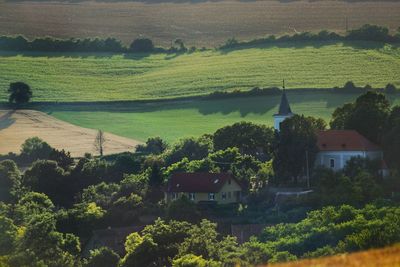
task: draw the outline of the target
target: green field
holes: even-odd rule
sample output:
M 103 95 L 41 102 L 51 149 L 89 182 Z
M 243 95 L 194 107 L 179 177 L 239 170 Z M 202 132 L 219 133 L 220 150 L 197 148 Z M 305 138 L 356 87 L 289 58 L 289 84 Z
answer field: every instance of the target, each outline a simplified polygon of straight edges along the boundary
M 10 82 L 24 81 L 32 86 L 34 94 L 34 101 L 97 101 L 169 98 L 206 94 L 216 90 L 249 89 L 256 86 L 263 87 L 280 86 L 283 78 L 287 81 L 288 88 L 329 88 L 342 85 L 350 79 L 358 85 L 363 86 L 368 83 L 374 87 L 381 87 L 390 82 L 400 87 L 400 48 L 376 43 L 355 43 L 337 44 L 319 43 L 307 44 L 292 43 L 273 46 L 223 51 L 217 50 L 178 55 L 172 54 L 135 55 L 83 54 L 26 53 L 22 55 L 0 52 L 0 89 L 0 101 L 7 101 L 6 90 Z
M 193 136 L 198 136 L 205 133 L 212 133 L 220 127 L 239 121 L 245 120 L 272 126 L 272 116 L 277 110 L 280 96 L 263 96 L 259 97 L 236 98 L 220 100 L 202 100 L 144 104 L 103 104 L 84 106 L 57 106 L 53 105 L 42 107 L 42 110 L 60 119 L 80 126 L 103 130 L 143 141 L 152 136 L 160 136 L 169 142 L 173 142 L 182 137 Z M 329 121 L 332 111 L 338 106 L 354 100 L 358 95 L 354 94 L 337 94 L 326 92 L 317 93 L 307 92 L 288 92 L 288 98 L 295 113 L 316 116 Z M 399 95 L 389 97 L 394 104 L 400 104 L 400 99 Z

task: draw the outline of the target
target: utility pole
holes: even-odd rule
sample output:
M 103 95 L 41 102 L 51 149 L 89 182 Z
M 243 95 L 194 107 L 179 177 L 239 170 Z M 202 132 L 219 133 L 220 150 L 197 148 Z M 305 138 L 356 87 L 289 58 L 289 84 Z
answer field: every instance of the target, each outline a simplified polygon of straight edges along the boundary
M 310 184 L 309 169 L 309 163 L 308 154 L 308 150 L 306 150 L 306 169 L 307 183 L 307 187 L 310 188 Z

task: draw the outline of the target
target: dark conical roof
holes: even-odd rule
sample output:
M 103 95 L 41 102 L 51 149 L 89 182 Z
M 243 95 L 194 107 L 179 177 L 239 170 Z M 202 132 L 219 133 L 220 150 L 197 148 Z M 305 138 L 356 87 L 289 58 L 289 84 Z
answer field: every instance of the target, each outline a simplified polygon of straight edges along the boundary
M 292 114 L 292 112 L 286 95 L 285 90 L 283 90 L 281 98 L 280 106 L 279 107 L 279 111 L 277 115 L 287 115 Z

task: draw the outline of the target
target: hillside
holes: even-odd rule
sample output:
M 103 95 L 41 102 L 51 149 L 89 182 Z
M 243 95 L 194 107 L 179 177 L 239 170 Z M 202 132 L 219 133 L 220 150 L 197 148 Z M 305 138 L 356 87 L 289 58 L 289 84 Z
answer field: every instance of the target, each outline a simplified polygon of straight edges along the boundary
M 117 55 L 106 54 L 46 53 L 27 53 L 22 55 L 4 52 L 0 54 L 0 88 L 6 88 L 10 82 L 24 81 L 32 86 L 34 94 L 33 101 L 98 101 L 169 98 L 206 94 L 218 90 L 249 89 L 256 86 L 260 87 L 281 86 L 282 78 L 286 79 L 288 88 L 329 88 L 342 85 L 347 81 L 351 80 L 362 86 L 368 83 L 374 87 L 382 87 L 390 82 L 399 87 L 400 48 L 376 43 L 347 43 L 332 44 L 315 42 L 311 44 L 307 43 L 283 43 L 278 46 L 272 46 L 233 50 L 196 52 L 191 54 Z M 0 101 L 6 101 L 6 90 L 0 90 Z
M 64 149 L 70 152 L 72 156 L 77 157 L 83 156 L 87 152 L 97 154 L 94 148 L 94 142 L 97 131 L 80 127 L 58 120 L 39 111 L 27 110 L 10 111 L 6 110 L 0 110 L 0 154 L 6 154 L 10 152 L 19 153 L 21 145 L 27 138 L 36 136 L 46 141 L 53 147 L 59 149 Z M 115 134 L 105 133 L 106 140 L 104 152 L 107 154 L 117 153 L 127 151 L 132 151 L 139 142 L 134 140 L 114 135 Z
M 336 1 L 332 0 L 324 1 L 275 1 L 271 0 L 257 1 L 236 1 L 224 0 L 214 1 L 192 0 L 166 0 L 98 1 L 7 1 L 0 1 L 0 35 L 22 34 L 30 38 L 40 36 L 52 36 L 60 38 L 81 37 L 115 37 L 129 43 L 140 35 L 152 38 L 158 45 L 169 46 L 174 39 L 181 38 L 189 45 L 212 47 L 220 44 L 233 36 L 240 39 L 251 39 L 268 34 L 276 34 L 293 33 L 297 31 L 319 31 L 323 29 L 342 32 L 346 31 L 346 17 L 348 29 L 357 28 L 366 23 L 384 25 L 395 31 L 400 25 L 400 1 Z
M 259 97 L 246 97 L 218 100 L 173 101 L 161 103 L 133 104 L 128 103 L 122 104 L 62 105 L 47 105 L 39 108 L 57 118 L 79 126 L 96 129 L 100 128 L 118 135 L 143 141 L 149 137 L 160 136 L 169 142 L 173 142 L 180 138 L 190 136 L 199 136 L 205 133 L 212 133 L 219 128 L 243 120 L 272 126 L 273 122 L 272 115 L 277 112 L 280 96 L 263 96 Z M 358 94 L 337 94 L 325 92 L 318 93 L 312 92 L 288 92 L 288 96 L 293 112 L 322 118 L 329 122 L 332 113 L 336 107 L 355 100 Z M 393 104 L 400 104 L 400 95 L 388 95 Z
M 400 266 L 400 245 L 380 249 L 376 249 L 360 252 L 347 254 L 343 254 L 329 257 L 320 258 L 316 259 L 304 260 L 288 263 L 272 265 L 270 266 L 277 267 L 331 267 L 335 266 L 358 267 L 396 267 Z

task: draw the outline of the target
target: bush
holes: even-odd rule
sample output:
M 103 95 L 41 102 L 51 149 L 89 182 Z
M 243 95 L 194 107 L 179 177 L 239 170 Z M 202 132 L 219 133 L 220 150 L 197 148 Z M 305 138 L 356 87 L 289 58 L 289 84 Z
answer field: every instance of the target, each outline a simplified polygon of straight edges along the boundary
M 206 260 L 201 256 L 197 256 L 192 254 L 188 254 L 174 260 L 172 266 L 175 267 L 217 267 L 222 266 L 222 264 L 218 262 L 211 260 Z
M 85 262 L 83 266 L 86 267 L 117 267 L 120 259 L 119 255 L 114 252 L 114 251 L 107 247 L 102 247 L 102 248 L 90 251 L 90 256 Z
M 131 43 L 130 47 L 130 51 L 134 52 L 135 53 L 148 53 L 153 52 L 154 48 L 153 41 L 147 38 L 139 38 L 141 39 L 136 39 Z
M 347 40 L 367 41 L 388 42 L 393 41 L 394 37 L 389 34 L 389 30 L 385 27 L 383 27 L 375 25 L 366 24 L 361 27 L 361 28 L 349 31 L 346 37 Z
M 37 137 L 31 137 L 33 138 L 29 138 L 22 144 L 21 149 L 21 156 L 22 160 L 24 160 L 28 162 L 32 162 L 39 159 L 49 159 L 50 156 L 53 151 L 53 150 L 50 145 L 41 139 Z
M 385 87 L 384 91 L 387 93 L 391 94 L 392 93 L 396 93 L 397 89 L 398 88 L 394 87 L 396 86 L 390 83 L 388 83 Z

